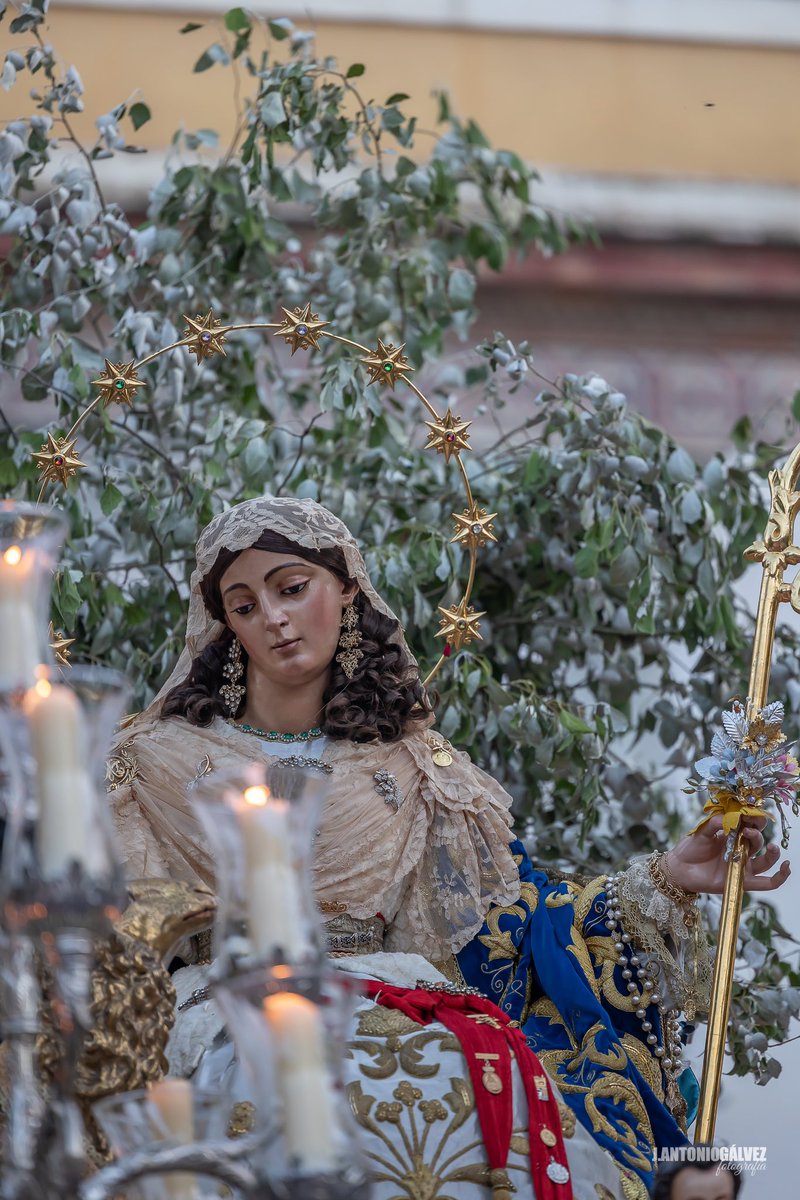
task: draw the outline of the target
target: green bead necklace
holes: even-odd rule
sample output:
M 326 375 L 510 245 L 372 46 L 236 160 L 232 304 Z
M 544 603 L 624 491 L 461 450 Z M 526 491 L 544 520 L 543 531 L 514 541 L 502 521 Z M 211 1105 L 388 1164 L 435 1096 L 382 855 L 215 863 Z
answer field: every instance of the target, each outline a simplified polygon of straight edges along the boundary
M 265 731 L 245 723 L 239 724 L 230 719 L 228 723 L 240 731 L 271 742 L 278 742 L 289 743 L 310 741 L 322 736 L 322 730 L 318 727 L 296 733 L 280 733 L 276 731 Z

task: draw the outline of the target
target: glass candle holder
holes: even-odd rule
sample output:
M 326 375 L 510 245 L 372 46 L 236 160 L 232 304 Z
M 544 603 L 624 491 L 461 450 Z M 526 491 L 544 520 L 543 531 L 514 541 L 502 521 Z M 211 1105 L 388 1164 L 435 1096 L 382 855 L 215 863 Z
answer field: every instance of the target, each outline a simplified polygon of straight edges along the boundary
M 67 517 L 61 512 L 47 506 L 3 500 L 0 504 L 0 643 L 0 694 L 7 695 L 30 687 L 36 682 L 38 666 L 51 663 L 53 658 L 48 636 L 51 581 L 68 529 Z
M 128 682 L 119 673 L 94 666 L 77 666 L 62 673 L 43 674 L 12 710 L 0 708 L 0 731 L 5 755 L 17 763 L 19 784 L 7 817 L 0 878 L 4 923 L 9 931 L 105 928 L 118 917 L 127 897 L 110 824 L 103 782 L 108 744 L 129 694 Z
M 230 1105 L 224 1093 L 196 1090 L 186 1080 L 165 1078 L 151 1088 L 106 1097 L 94 1103 L 93 1112 L 115 1158 L 121 1160 L 138 1151 L 159 1151 L 169 1146 L 179 1147 L 204 1143 L 221 1144 L 226 1137 L 230 1120 Z M 170 1174 L 144 1176 L 124 1188 L 127 1200 L 208 1200 L 235 1195 L 214 1177 L 193 1172 L 174 1172 Z
M 237 973 L 214 985 L 214 995 L 231 1033 L 238 1062 L 254 1072 L 268 1042 L 271 1080 L 269 1120 L 273 1134 L 252 1154 L 250 1160 L 264 1188 L 311 1200 L 334 1200 L 335 1196 L 355 1200 L 369 1196 L 368 1176 L 360 1154 L 359 1135 L 344 1088 L 342 1065 L 346 1037 L 359 992 L 357 980 L 319 965 L 292 968 L 285 964 L 272 964 Z
M 259 963 L 318 964 L 326 953 L 324 933 L 315 902 L 311 876 L 311 852 L 326 790 L 326 778 L 313 770 L 278 764 L 252 763 L 234 773 L 209 777 L 197 788 L 198 813 L 215 861 L 218 908 L 213 939 L 217 975 Z

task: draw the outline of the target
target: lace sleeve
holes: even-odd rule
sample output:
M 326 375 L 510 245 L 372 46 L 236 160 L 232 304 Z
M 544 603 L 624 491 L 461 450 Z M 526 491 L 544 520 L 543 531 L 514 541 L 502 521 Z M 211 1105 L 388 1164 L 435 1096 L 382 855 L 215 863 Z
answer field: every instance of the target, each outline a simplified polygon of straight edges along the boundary
M 686 925 L 683 909 L 655 888 L 647 868 L 647 857 L 635 860 L 618 878 L 623 925 L 641 952 L 657 960 L 661 967 L 663 980 L 674 1006 L 685 1011 L 691 1020 L 697 1012 L 708 1012 L 712 966 L 707 939 L 699 921 L 690 928 Z
M 664 937 L 670 937 L 676 949 L 681 950 L 690 932 L 685 922 L 683 910 L 654 886 L 647 867 L 648 858 L 641 858 L 633 861 L 626 871 L 619 875 L 620 893 L 627 905 L 636 909 L 640 918 L 654 924 L 659 933 Z

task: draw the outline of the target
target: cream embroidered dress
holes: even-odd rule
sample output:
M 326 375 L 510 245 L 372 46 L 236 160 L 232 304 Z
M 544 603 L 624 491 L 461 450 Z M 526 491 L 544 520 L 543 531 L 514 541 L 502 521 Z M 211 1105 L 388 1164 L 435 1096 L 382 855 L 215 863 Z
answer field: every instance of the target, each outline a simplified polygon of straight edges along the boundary
M 321 760 L 330 767 L 327 799 L 314 854 L 314 886 L 318 901 L 345 907 L 352 918 L 369 919 L 380 913 L 386 924 L 385 948 L 419 953 L 432 961 L 442 961 L 461 948 L 480 930 L 489 907 L 513 903 L 519 892 L 518 873 L 510 851 L 510 797 L 464 755 L 454 751 L 448 767 L 433 764 L 438 738 L 422 728 L 396 744 L 358 743 L 327 739 Z M 198 729 L 179 718 L 170 718 L 142 728 L 119 747 L 111 769 L 117 780 L 110 798 L 129 877 L 170 876 L 213 885 L 213 864 L 193 811 L 190 785 L 198 778 L 265 757 L 265 743 L 217 718 L 209 728 Z M 394 799 L 389 803 L 374 776 L 384 771 L 394 778 Z

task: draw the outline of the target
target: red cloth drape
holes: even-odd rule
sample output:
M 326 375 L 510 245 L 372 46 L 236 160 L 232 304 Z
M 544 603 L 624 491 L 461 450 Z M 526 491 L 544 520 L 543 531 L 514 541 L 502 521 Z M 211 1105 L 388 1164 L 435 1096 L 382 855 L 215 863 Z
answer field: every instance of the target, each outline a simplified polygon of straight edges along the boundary
M 551 1175 L 559 1176 L 558 1166 L 566 1168 L 566 1156 L 557 1101 L 546 1079 L 545 1070 L 519 1029 L 510 1025 L 508 1018 L 489 998 L 456 992 L 404 988 L 369 980 L 364 983 L 366 993 L 375 1003 L 401 1011 L 422 1026 L 438 1020 L 458 1038 L 470 1072 L 477 1112 L 491 1169 L 505 1168 L 510 1148 L 513 1115 L 511 1054 L 517 1059 L 525 1088 L 528 1104 L 531 1174 L 537 1200 L 574 1200 L 571 1181 L 557 1182 Z M 499 1078 L 500 1089 L 488 1091 L 485 1081 L 485 1061 Z M 555 1144 L 548 1146 L 540 1136 L 547 1129 L 555 1138 Z

